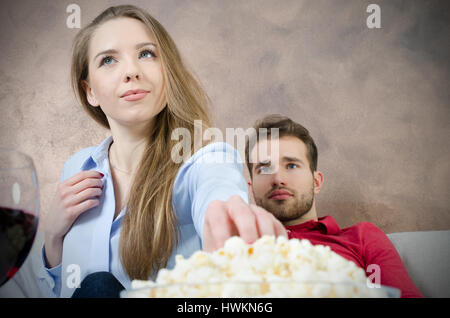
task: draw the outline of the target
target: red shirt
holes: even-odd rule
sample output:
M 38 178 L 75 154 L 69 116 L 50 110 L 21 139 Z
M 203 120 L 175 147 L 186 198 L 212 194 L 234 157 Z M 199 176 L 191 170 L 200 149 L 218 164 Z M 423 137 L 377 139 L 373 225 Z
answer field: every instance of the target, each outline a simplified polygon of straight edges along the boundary
M 398 253 L 388 237 L 377 227 L 373 224 L 368 222 L 361 222 L 348 228 L 340 229 L 333 217 L 329 216 L 318 218 L 318 221 L 312 220 L 296 225 L 285 227 L 288 231 L 289 238 L 307 239 L 314 245 L 318 244 L 328 246 L 335 252 L 345 258 L 352 261 L 365 270 L 367 276 L 371 276 L 374 272 L 373 268 L 367 266 L 374 264 L 379 266 L 381 276 L 380 283 L 382 285 L 394 287 L 400 289 L 402 298 L 413 297 L 424 297 L 412 281 L 408 274 Z

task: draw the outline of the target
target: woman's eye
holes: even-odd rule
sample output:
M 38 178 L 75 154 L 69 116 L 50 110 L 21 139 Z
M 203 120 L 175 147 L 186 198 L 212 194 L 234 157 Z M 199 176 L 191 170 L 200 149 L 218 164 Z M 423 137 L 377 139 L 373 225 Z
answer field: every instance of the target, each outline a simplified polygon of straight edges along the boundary
M 113 57 L 109 56 L 105 57 L 104 57 L 101 62 L 100 66 L 104 65 L 108 65 L 112 64 L 113 60 L 114 60 Z
M 139 58 L 152 58 L 156 57 L 155 53 L 153 51 L 146 49 L 148 50 L 145 50 L 140 53 Z M 113 64 L 114 60 L 115 59 L 111 56 L 105 56 L 101 61 L 100 66 L 105 65 L 109 65 Z
M 155 57 L 155 54 L 150 50 L 145 50 L 140 53 L 140 58 L 146 58 Z

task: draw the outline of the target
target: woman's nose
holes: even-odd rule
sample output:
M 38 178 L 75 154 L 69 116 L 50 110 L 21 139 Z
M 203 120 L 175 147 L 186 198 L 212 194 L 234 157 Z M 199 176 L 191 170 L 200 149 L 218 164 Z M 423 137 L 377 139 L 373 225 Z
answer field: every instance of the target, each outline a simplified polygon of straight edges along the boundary
M 129 61 L 126 67 L 124 79 L 126 83 L 127 82 L 133 80 L 137 80 L 142 79 L 142 75 L 140 71 L 139 66 L 133 61 Z
M 139 75 L 137 74 L 133 74 L 131 75 L 127 75 L 127 80 L 129 80 L 135 77 L 137 79 L 139 79 Z
M 140 75 L 136 72 L 134 73 L 127 73 L 125 79 L 126 82 L 131 81 L 129 80 L 135 79 L 139 80 L 140 79 Z

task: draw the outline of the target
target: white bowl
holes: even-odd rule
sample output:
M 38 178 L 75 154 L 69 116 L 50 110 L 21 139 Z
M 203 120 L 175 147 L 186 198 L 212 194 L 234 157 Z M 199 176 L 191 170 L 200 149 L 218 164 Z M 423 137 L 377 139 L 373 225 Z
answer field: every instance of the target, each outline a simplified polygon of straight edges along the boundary
M 271 282 L 229 282 L 201 283 L 179 283 L 140 288 L 129 290 L 125 290 L 121 292 L 121 298 L 231 298 L 354 298 L 399 298 L 401 294 L 400 290 L 395 288 L 384 286 L 370 287 L 366 284 L 347 282 L 341 283 L 319 282 L 299 282 L 293 281 Z

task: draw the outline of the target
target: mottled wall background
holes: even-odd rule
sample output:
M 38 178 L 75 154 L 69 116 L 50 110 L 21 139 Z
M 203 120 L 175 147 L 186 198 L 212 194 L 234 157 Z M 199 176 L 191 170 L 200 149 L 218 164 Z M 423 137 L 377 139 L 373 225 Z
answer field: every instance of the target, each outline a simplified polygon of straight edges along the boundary
M 64 162 L 80 148 L 98 144 L 109 134 L 81 111 L 70 88 L 69 73 L 71 42 L 78 30 L 66 27 L 66 7 L 73 2 L 81 7 L 81 25 L 85 26 L 107 6 L 129 3 L 145 8 L 164 25 L 176 42 L 187 63 L 200 80 L 210 96 L 218 128 L 248 128 L 259 118 L 268 113 L 282 113 L 305 125 L 311 132 L 319 148 L 319 168 L 325 175 L 324 187 L 317 199 L 318 215 L 332 214 L 343 228 L 360 221 L 371 221 L 387 233 L 409 231 L 450 229 L 450 95 L 449 90 L 450 64 L 450 11 L 448 1 L 355 0 L 337 1 L 214 0 L 70 1 L 1 0 L 0 9 L 0 63 L 1 147 L 13 147 L 32 155 L 37 169 L 41 194 L 41 213 L 48 211 Z M 367 7 L 371 2 L 381 6 L 381 29 L 369 29 L 366 25 Z

